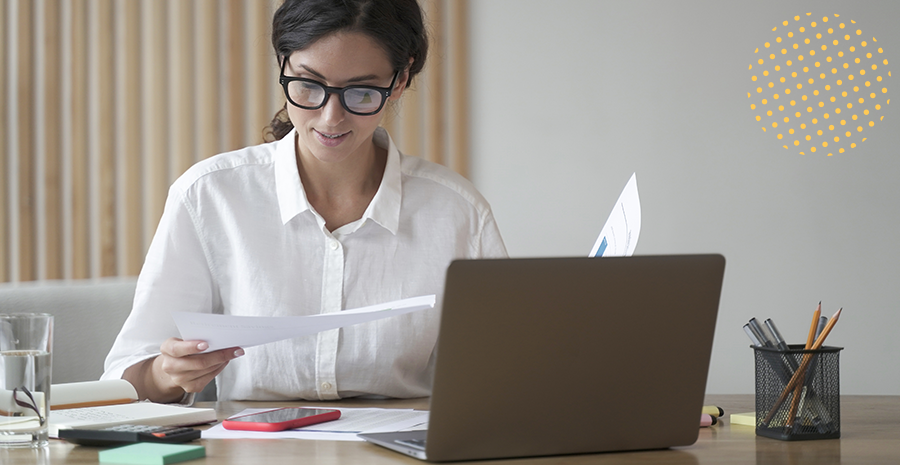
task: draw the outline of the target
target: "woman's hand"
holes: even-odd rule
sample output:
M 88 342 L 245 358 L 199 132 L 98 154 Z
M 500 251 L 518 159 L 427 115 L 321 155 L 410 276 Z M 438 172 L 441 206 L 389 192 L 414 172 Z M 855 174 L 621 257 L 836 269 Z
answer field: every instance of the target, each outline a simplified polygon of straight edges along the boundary
M 176 402 L 187 392 L 199 392 L 234 359 L 244 355 L 244 350 L 238 347 L 218 350 L 206 353 L 200 353 L 208 348 L 208 343 L 201 341 L 183 341 L 177 338 L 168 338 L 161 346 L 161 355 L 134 365 L 126 370 L 123 377 L 132 383 L 142 399 L 146 398 L 156 402 Z

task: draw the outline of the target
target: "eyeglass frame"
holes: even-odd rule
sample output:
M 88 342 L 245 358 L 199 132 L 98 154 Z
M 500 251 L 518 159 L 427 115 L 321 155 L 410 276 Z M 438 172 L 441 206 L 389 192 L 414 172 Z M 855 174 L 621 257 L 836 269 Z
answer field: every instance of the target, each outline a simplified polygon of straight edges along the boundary
M 389 87 L 381 87 L 365 85 L 353 85 L 342 87 L 333 87 L 312 79 L 304 78 L 293 76 L 285 76 L 284 71 L 289 57 L 283 57 L 282 62 L 279 81 L 283 88 L 287 101 L 296 107 L 307 110 L 316 110 L 324 107 L 327 103 L 331 94 L 337 94 L 343 109 L 352 114 L 360 116 L 370 116 L 378 114 L 383 108 L 388 99 L 392 94 L 393 89 L 399 76 L 400 71 L 395 72 Z M 325 90 L 325 97 L 319 106 L 310 107 L 299 105 L 291 99 L 288 87 L 290 83 L 295 81 L 312 83 L 321 87 Z M 345 100 L 344 93 L 350 89 L 357 89 L 359 88 L 370 89 L 376 91 L 382 95 L 381 103 L 375 111 L 362 113 L 350 109 Z

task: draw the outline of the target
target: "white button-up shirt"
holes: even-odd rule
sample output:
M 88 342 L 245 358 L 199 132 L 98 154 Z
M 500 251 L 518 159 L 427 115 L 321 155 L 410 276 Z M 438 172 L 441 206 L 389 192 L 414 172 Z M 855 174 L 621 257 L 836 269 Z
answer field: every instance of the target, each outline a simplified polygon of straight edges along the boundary
M 232 361 L 217 379 L 219 399 L 278 400 L 298 399 L 323 400 L 362 395 L 409 397 L 429 396 L 446 268 L 454 258 L 506 257 L 506 251 L 488 203 L 465 178 L 442 166 L 400 153 L 384 129 L 376 130 L 374 142 L 389 151 L 381 185 L 361 219 L 329 232 L 322 217 L 309 204 L 297 170 L 294 131 L 282 140 L 218 155 L 195 164 L 172 185 L 161 219 L 138 280 L 133 309 L 107 357 L 103 378 L 120 378 L 127 367 L 159 354 L 160 345 L 167 337 L 180 337 L 169 312 L 178 311 L 206 312 L 250 316 L 279 316 L 327 313 L 421 295 L 437 294 L 437 308 L 249 348 L 244 356 Z

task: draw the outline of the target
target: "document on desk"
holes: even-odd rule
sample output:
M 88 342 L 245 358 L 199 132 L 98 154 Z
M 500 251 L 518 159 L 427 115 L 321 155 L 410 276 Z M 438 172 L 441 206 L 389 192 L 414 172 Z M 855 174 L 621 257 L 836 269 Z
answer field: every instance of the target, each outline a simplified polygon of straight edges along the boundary
M 233 347 L 245 348 L 291 338 L 315 334 L 319 332 L 372 321 L 431 308 L 435 306 L 435 294 L 389 302 L 382 304 L 346 310 L 340 312 L 302 316 L 273 317 L 241 316 L 186 312 L 172 312 L 173 317 L 183 340 L 194 340 L 205 341 L 210 345 L 207 351 Z
M 231 439 L 240 438 L 263 439 L 288 438 L 313 440 L 362 441 L 356 434 L 361 433 L 404 431 L 427 429 L 429 411 L 406 409 L 356 408 L 336 408 L 341 411 L 341 419 L 295 429 L 276 432 L 262 432 L 225 429 L 221 423 L 201 432 L 203 439 Z M 269 410 L 265 408 L 254 408 L 245 410 L 233 416 L 244 415 Z M 334 408 L 326 405 L 316 408 Z
M 619 197 L 588 256 L 592 257 L 632 256 L 636 247 L 641 229 L 641 209 L 636 180 L 636 173 L 633 173 Z

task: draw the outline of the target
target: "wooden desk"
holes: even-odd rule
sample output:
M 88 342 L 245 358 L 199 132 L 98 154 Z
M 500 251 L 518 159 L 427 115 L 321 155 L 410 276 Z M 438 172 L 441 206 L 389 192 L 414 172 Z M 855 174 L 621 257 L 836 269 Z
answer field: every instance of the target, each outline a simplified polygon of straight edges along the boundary
M 585 455 L 490 461 L 491 464 L 560 464 L 565 465 L 606 463 L 627 464 L 786 464 L 895 463 L 900 455 L 900 396 L 843 396 L 842 401 L 842 439 L 786 442 L 756 436 L 753 427 L 727 424 L 728 414 L 753 411 L 753 395 L 713 395 L 707 397 L 707 403 L 718 405 L 726 410 L 726 421 L 713 427 L 700 429 L 699 439 L 694 445 L 670 450 Z M 257 464 L 272 465 L 306 463 L 311 464 L 421 464 L 421 462 L 367 443 L 293 440 L 202 440 L 207 449 L 207 458 L 183 463 L 190 465 L 203 464 Z M 98 448 L 76 446 L 52 439 L 50 446 L 43 450 L 0 450 L 0 464 L 96 464 Z M 343 401 L 336 405 L 351 407 L 427 408 L 427 399 L 392 401 Z M 223 402 L 201 406 L 215 406 L 221 419 L 250 407 L 282 406 L 287 404 Z M 652 420 L 647 420 L 647 428 L 654 427 Z M 299 403 L 290 405 L 323 405 Z

